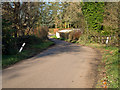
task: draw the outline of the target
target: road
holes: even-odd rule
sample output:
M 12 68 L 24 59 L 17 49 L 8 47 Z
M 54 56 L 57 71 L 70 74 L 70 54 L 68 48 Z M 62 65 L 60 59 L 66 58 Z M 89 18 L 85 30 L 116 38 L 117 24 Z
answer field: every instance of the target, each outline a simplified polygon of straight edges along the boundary
M 93 88 L 96 82 L 96 78 L 97 74 L 96 69 L 97 71 L 97 67 L 99 60 L 99 54 L 96 50 L 89 47 L 83 46 L 81 46 L 77 44 L 70 43 L 63 41 L 52 39 L 50 40 L 52 40 L 57 44 L 53 46 L 37 55 L 33 57 L 22 61 L 8 68 L 3 70 L 3 88 Z

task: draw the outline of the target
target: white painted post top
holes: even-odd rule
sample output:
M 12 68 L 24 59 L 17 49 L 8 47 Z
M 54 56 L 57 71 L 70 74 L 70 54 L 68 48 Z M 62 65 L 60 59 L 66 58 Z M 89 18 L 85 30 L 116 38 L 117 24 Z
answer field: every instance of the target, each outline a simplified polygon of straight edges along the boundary
M 60 38 L 60 35 L 57 31 L 56 33 L 56 37 L 59 38 Z
M 25 43 L 23 43 L 22 46 L 19 51 L 20 53 L 22 51 L 24 46 L 25 46 Z
M 108 44 L 109 37 L 107 37 L 106 44 Z
M 59 30 L 61 31 L 57 31 L 60 32 L 69 32 L 73 30 Z

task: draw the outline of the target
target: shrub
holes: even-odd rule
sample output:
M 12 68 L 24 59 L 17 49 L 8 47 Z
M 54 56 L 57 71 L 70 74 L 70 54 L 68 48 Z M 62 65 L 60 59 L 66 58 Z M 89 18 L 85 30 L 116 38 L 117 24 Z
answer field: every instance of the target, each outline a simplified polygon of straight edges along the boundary
M 30 34 L 32 35 L 27 35 L 23 36 L 15 37 L 12 36 L 10 30 L 7 30 L 7 34 L 4 29 L 4 31 L 2 41 L 2 50 L 3 54 L 8 55 L 12 55 L 17 53 L 24 42 L 28 45 L 38 42 L 42 42 L 44 40 L 48 39 L 47 34 L 48 36 L 48 27 L 44 26 L 45 27 L 38 27 L 36 30 L 35 28 L 33 33 Z
M 75 30 L 69 33 L 69 39 L 70 41 L 75 40 L 77 41 L 80 37 L 82 33 L 81 32 L 80 30 Z
M 44 40 L 48 38 L 48 36 L 47 38 L 48 32 L 49 30 L 47 26 L 41 26 L 36 29 L 34 29 L 34 34 L 36 37 L 40 37 L 39 38 Z
M 16 53 L 18 49 L 16 43 L 17 39 L 13 37 L 8 33 L 9 34 L 5 34 L 5 36 L 3 33 L 2 44 L 2 53 L 7 54 L 15 54 Z
M 62 33 L 64 32 L 60 32 L 60 37 L 64 39 L 69 39 L 69 33 L 68 32 Z

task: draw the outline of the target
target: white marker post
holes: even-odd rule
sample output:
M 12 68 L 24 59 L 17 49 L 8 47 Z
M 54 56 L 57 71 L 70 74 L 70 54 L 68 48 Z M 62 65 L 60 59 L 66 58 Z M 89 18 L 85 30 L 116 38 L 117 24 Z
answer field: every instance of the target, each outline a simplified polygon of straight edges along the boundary
M 107 37 L 106 44 L 108 44 L 109 37 Z
M 24 46 L 25 46 L 25 43 L 23 43 L 22 46 L 19 51 L 20 53 L 22 51 Z
M 56 33 L 56 37 L 59 38 L 60 38 L 60 35 L 57 31 Z

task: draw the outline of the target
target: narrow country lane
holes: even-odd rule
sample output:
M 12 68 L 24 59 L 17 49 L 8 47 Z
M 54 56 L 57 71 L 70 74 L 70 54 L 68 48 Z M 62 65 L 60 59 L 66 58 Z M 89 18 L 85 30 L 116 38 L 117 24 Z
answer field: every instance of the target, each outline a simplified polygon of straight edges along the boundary
M 50 39 L 52 40 L 57 44 L 53 46 L 37 55 L 29 59 L 25 60 L 22 61 L 8 68 L 3 70 L 3 88 L 90 88 L 94 87 L 97 73 L 96 73 L 98 61 L 99 61 L 99 55 L 97 51 L 89 47 L 77 45 L 78 44 L 69 43 L 67 42 L 54 39 Z

